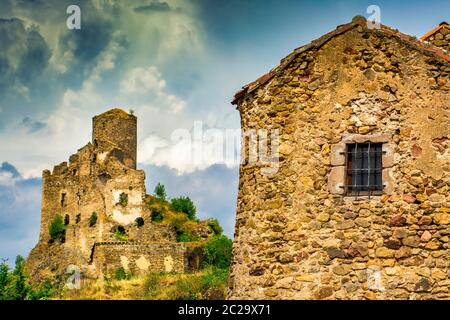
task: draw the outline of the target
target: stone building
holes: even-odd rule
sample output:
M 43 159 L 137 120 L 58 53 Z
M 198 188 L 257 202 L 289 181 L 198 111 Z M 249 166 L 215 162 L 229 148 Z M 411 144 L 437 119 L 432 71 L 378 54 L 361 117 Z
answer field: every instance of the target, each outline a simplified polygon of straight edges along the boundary
M 232 268 L 229 283 L 229 298 L 237 299 L 450 299 L 450 287 L 450 63 L 448 25 L 443 24 L 421 40 L 385 26 L 371 30 L 363 17 L 355 17 L 351 23 L 343 25 L 309 44 L 296 49 L 275 68 L 236 94 L 233 102 L 240 113 L 243 133 L 243 159 L 241 166 Z M 278 172 L 264 175 L 263 164 L 248 161 L 246 150 L 249 141 L 246 131 L 262 129 L 279 130 L 278 153 Z
M 28 257 L 26 267 L 33 279 L 38 280 L 56 274 L 63 274 L 69 265 L 76 265 L 86 277 L 98 277 L 112 272 L 120 267 L 135 273 L 151 271 L 157 272 L 164 271 L 184 272 L 190 268 L 192 252 L 185 244 L 176 242 L 176 233 L 172 226 L 152 222 L 150 212 L 146 202 L 145 173 L 141 170 L 136 170 L 137 140 L 137 118 L 119 109 L 114 109 L 93 118 L 93 128 L 92 141 L 69 158 L 69 162 L 64 162 L 54 167 L 52 172 L 47 170 L 43 172 L 42 192 L 42 213 L 39 242 Z M 49 226 L 58 214 L 64 219 L 65 231 L 63 243 L 53 240 L 49 233 Z
M 421 40 L 429 42 L 436 46 L 440 47 L 448 51 L 450 50 L 450 25 L 446 22 L 442 22 L 437 28 L 433 29 L 433 30 L 422 37 Z

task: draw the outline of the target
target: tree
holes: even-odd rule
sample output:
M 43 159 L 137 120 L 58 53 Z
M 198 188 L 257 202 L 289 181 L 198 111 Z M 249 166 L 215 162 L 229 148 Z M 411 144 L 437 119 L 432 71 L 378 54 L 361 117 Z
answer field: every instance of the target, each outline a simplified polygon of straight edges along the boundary
M 16 257 L 15 268 L 13 272 L 10 276 L 10 284 L 8 288 L 8 298 L 12 300 L 25 300 L 31 290 L 31 286 L 28 283 L 26 275 L 24 273 L 24 265 L 25 259 L 20 255 Z
M 93 212 L 91 215 L 91 216 L 89 220 L 89 227 L 92 227 L 96 225 L 98 217 L 96 212 Z
M 4 259 L 0 265 L 0 300 L 5 300 L 6 290 L 7 285 L 8 283 L 9 267 L 6 262 Z
M 49 232 L 50 236 L 53 241 L 58 240 L 62 242 L 66 241 L 65 240 L 65 232 L 66 228 L 64 224 L 63 218 L 59 215 L 56 215 L 53 220 L 49 226 Z
M 194 204 L 190 198 L 188 197 L 181 197 L 177 198 L 173 198 L 171 201 L 171 206 L 174 211 L 181 212 L 185 213 L 190 220 L 195 220 L 196 216 L 196 208 Z
M 165 201 L 167 200 L 167 195 L 165 190 L 165 186 L 159 183 L 158 183 L 155 188 L 154 191 L 155 194 L 160 200 Z
M 208 220 L 208 224 L 209 228 L 213 231 L 215 235 L 221 235 L 223 231 L 222 227 L 220 225 L 219 221 L 216 219 L 211 219 L 213 218 L 209 219 Z
M 207 243 L 204 248 L 204 264 L 214 266 L 220 268 L 229 268 L 231 263 L 232 245 L 232 240 L 227 237 L 223 235 L 216 235 L 210 239 Z
M 49 298 L 53 293 L 53 285 L 50 281 L 46 281 L 37 286 L 32 286 L 29 282 L 24 270 L 25 259 L 21 256 L 17 256 L 15 263 L 15 267 L 13 271 L 10 271 L 5 259 L 0 265 L 0 300 L 39 300 Z

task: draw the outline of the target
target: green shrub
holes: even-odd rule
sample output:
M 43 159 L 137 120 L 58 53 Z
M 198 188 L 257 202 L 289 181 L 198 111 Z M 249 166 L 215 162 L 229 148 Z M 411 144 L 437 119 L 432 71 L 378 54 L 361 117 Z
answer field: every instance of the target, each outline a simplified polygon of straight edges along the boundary
M 90 217 L 89 222 L 89 227 L 92 227 L 96 225 L 98 218 L 97 213 L 95 212 L 93 212 Z
M 155 188 L 154 191 L 155 194 L 160 200 L 165 201 L 167 200 L 167 195 L 165 190 L 165 186 L 159 183 L 158 183 Z
M 128 204 L 128 195 L 125 193 L 121 193 L 119 197 L 119 203 L 122 207 L 126 207 Z
M 141 227 L 144 225 L 144 219 L 141 217 L 139 217 L 135 219 L 136 226 L 140 228 Z
M 223 235 L 216 235 L 211 238 L 206 244 L 204 248 L 203 257 L 203 262 L 205 266 L 209 265 L 224 269 L 229 268 L 231 262 L 232 244 L 232 240 L 227 237 Z
M 190 220 L 195 220 L 196 216 L 196 208 L 193 202 L 192 201 L 189 197 L 180 197 L 178 198 L 173 198 L 171 201 L 171 206 L 173 210 L 177 212 L 181 212 L 185 213 Z
M 201 298 L 211 300 L 224 300 L 226 297 L 227 284 L 229 275 L 229 269 L 212 268 L 212 269 L 200 278 L 200 283 L 202 288 L 203 294 Z
M 47 280 L 45 281 L 39 285 L 29 293 L 28 298 L 30 300 L 44 300 L 49 298 L 53 296 L 55 290 L 54 287 L 50 281 Z
M 193 232 L 193 230 L 188 227 L 189 225 L 190 220 L 185 215 L 181 215 L 177 217 L 176 217 L 171 220 L 171 223 L 174 227 L 176 232 L 176 236 L 177 242 L 189 242 L 196 241 L 198 240 L 198 236 Z
M 209 219 L 208 222 L 208 227 L 212 230 L 215 235 L 221 235 L 223 231 L 222 227 L 220 225 L 219 221 L 216 219 Z
M 181 278 L 175 282 L 175 290 L 173 291 L 171 299 L 176 300 L 197 300 L 201 299 L 201 289 L 200 284 L 197 277 L 189 277 L 185 278 Z
M 17 256 L 14 269 L 11 273 L 5 259 L 0 265 L 0 300 L 40 300 L 48 298 L 53 294 L 53 287 L 50 282 L 41 284 L 41 285 L 33 287 L 28 281 L 28 279 L 24 271 L 24 265 L 25 261 L 23 257 Z
M 162 211 L 160 209 L 154 208 L 151 211 L 151 220 L 154 222 L 160 222 L 164 219 L 164 215 Z
M 59 240 L 60 242 L 64 242 L 65 240 L 65 234 L 66 228 L 64 224 L 63 218 L 59 215 L 56 215 L 49 226 L 49 234 L 52 240 L 54 241 Z
M 221 300 L 225 299 L 228 279 L 228 270 L 225 269 L 212 268 L 202 275 L 191 275 L 178 279 L 175 283 L 172 290 L 170 292 L 169 299 L 174 300 L 191 300 L 210 299 Z
M 191 242 L 197 240 L 193 236 L 187 233 L 180 233 L 182 234 L 177 234 L 177 236 L 176 238 L 177 242 Z
M 128 241 L 129 239 L 128 235 L 126 233 L 118 231 L 116 231 L 114 235 L 115 235 L 116 239 L 120 240 L 121 241 Z
M 129 278 L 129 274 L 125 271 L 123 267 L 118 267 L 120 268 L 116 268 L 114 274 L 114 278 L 118 280 L 124 280 Z

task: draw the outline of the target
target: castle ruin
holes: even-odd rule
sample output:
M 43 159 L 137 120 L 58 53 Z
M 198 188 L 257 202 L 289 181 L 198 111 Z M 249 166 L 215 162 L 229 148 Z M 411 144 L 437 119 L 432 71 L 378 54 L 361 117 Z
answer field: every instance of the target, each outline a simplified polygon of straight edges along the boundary
M 36 280 L 43 279 L 56 274 L 64 274 L 70 264 L 78 267 L 84 276 L 95 278 L 110 274 L 119 267 L 132 273 L 151 272 L 186 272 L 192 267 L 191 251 L 185 244 L 176 242 L 176 233 L 171 225 L 154 223 L 151 219 L 150 212 L 146 203 L 145 175 L 144 171 L 136 169 L 137 147 L 137 118 L 119 109 L 114 109 L 93 118 L 92 141 L 69 158 L 69 162 L 64 162 L 54 167 L 52 172 L 47 170 L 43 171 L 42 192 L 42 213 L 39 242 L 29 255 L 26 266 L 31 277 Z M 64 219 L 65 234 L 62 242 L 51 238 L 48 228 L 58 214 Z

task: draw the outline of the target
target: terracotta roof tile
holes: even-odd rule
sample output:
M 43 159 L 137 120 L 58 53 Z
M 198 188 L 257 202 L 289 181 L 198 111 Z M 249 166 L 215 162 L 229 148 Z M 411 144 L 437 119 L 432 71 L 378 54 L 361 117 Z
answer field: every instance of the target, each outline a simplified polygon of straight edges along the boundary
M 435 28 L 420 38 L 420 39 L 424 41 L 426 40 L 433 35 L 443 28 L 445 27 L 449 28 L 449 24 L 446 22 L 442 22 L 439 26 Z

